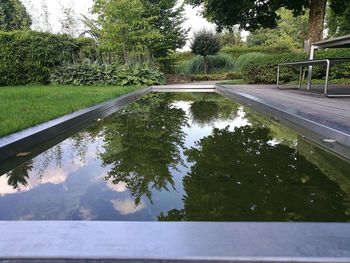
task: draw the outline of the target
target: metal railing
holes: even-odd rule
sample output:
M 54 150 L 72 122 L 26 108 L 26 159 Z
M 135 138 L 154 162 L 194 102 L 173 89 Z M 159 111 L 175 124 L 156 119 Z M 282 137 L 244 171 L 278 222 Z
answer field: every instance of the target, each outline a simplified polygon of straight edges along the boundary
M 326 74 L 324 90 L 324 95 L 327 97 L 350 97 L 350 94 L 330 94 L 328 93 L 329 83 L 329 77 L 330 69 L 333 64 L 345 63 L 349 63 L 350 62 L 350 58 L 341 58 L 337 59 L 324 59 L 310 60 L 295 62 L 291 62 L 278 64 L 277 73 L 277 88 L 282 89 L 287 89 L 285 88 L 281 88 L 280 85 L 280 67 L 283 66 L 300 66 L 299 84 L 297 88 L 292 88 L 293 89 L 300 89 L 302 84 L 302 79 L 303 69 L 305 66 L 322 65 L 326 65 Z

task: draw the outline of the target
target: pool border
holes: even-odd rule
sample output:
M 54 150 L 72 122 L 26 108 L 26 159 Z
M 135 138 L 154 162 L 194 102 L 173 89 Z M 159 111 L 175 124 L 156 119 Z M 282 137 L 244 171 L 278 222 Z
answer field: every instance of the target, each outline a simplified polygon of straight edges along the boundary
M 19 260 L 26 262 L 30 260 L 57 262 L 67 262 L 64 260 L 85 260 L 82 262 L 106 262 L 214 262 L 239 262 L 270 263 L 281 262 L 285 263 L 299 262 L 312 263 L 321 262 L 325 263 L 350 262 L 350 237 L 349 224 L 339 223 L 256 223 L 240 222 L 234 223 L 192 222 L 92 222 L 28 221 L 26 222 L 0 222 L 0 260 L 8 262 Z
M 273 263 L 277 262 L 290 263 L 304 262 L 313 263 L 323 263 L 350 262 L 350 223 L 278 223 L 270 222 L 264 223 L 246 222 L 242 223 L 156 222 L 99 222 L 21 221 L 0 221 L 0 262 L 86 262 L 206 262 Z M 1 145 L 15 145 L 23 151 L 23 142 L 30 149 L 28 141 L 35 137 L 35 144 L 44 143 L 57 136 L 61 140 L 92 122 L 109 115 L 140 97 L 152 92 L 216 92 L 269 116 L 273 116 L 288 126 L 302 125 L 303 129 L 321 129 L 316 123 L 309 124 L 309 120 L 302 120 L 291 112 L 284 111 L 267 104 L 258 98 L 219 86 L 208 85 L 183 88 L 149 87 L 125 95 L 6 137 L 7 144 L 0 138 L 0 162 L 2 156 Z M 328 126 L 317 131 L 316 141 L 326 134 L 336 135 L 336 130 L 326 133 Z

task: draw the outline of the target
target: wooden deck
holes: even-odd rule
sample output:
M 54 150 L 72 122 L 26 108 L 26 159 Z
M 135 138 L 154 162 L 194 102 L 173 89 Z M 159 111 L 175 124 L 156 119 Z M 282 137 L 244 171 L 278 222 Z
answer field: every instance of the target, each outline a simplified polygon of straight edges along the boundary
M 350 136 L 350 98 L 327 98 L 321 94 L 322 87 L 314 87 L 313 91 L 309 91 L 304 89 L 298 90 L 278 90 L 275 85 L 236 85 L 232 86 L 226 85 L 223 87 L 236 93 L 242 93 L 259 98 L 279 109 L 292 111 L 295 114 L 299 116 L 313 121 L 347 134 Z M 345 88 L 341 88 L 342 92 Z M 350 88 L 346 88 L 350 92 Z

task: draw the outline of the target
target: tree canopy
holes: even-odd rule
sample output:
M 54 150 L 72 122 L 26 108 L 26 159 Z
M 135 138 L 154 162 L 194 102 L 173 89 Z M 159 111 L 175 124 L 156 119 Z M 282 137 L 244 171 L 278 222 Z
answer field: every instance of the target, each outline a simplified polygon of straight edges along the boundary
M 28 29 L 30 28 L 32 21 L 30 16 L 27 11 L 25 7 L 21 2 L 20 0 L 1 0 L 0 3 L 0 30 L 5 31 L 19 30 Z
M 271 28 L 276 26 L 279 16 L 276 12 L 279 9 L 283 7 L 292 10 L 293 14 L 296 16 L 304 13 L 306 9 L 310 9 L 308 25 L 309 23 L 308 38 L 311 42 L 314 42 L 321 39 L 323 31 L 325 13 L 327 0 L 246 0 L 242 1 L 222 0 L 187 0 L 188 3 L 195 5 L 203 5 L 203 15 L 216 24 L 219 30 L 225 28 L 230 28 L 236 25 L 239 25 L 241 29 L 252 31 L 261 28 Z M 336 14 L 343 13 L 344 7 L 349 5 L 348 0 L 333 0 L 329 2 L 331 8 Z
M 183 6 L 176 7 L 177 0 L 95 0 L 93 8 L 93 13 L 98 14 L 97 27 L 89 20 L 87 24 L 93 24 L 89 27 L 94 30 L 94 36 L 101 37 L 102 42 L 107 49 L 114 51 L 118 51 L 123 53 L 125 62 L 127 62 L 129 54 L 133 52 L 139 52 L 148 53 L 155 58 L 162 58 L 167 56 L 169 52 L 181 48 L 185 45 L 188 30 L 182 29 L 182 24 L 184 20 L 183 11 Z M 99 33 L 95 30 L 100 28 Z

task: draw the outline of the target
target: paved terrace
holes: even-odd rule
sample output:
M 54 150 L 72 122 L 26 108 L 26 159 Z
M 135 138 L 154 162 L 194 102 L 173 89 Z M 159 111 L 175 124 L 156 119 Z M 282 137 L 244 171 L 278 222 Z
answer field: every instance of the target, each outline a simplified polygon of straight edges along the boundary
M 229 90 L 236 93 L 244 93 L 264 100 L 274 107 L 284 110 L 289 110 L 300 116 L 332 128 L 341 131 L 350 135 L 350 98 L 326 98 L 322 93 L 324 87 L 320 86 L 314 87 L 312 91 L 304 90 L 306 89 L 296 90 L 278 90 L 275 85 L 237 85 L 233 86 L 225 85 L 224 87 Z M 344 90 L 348 88 L 340 88 Z M 349 87 L 348 93 L 350 93 L 350 89 Z

